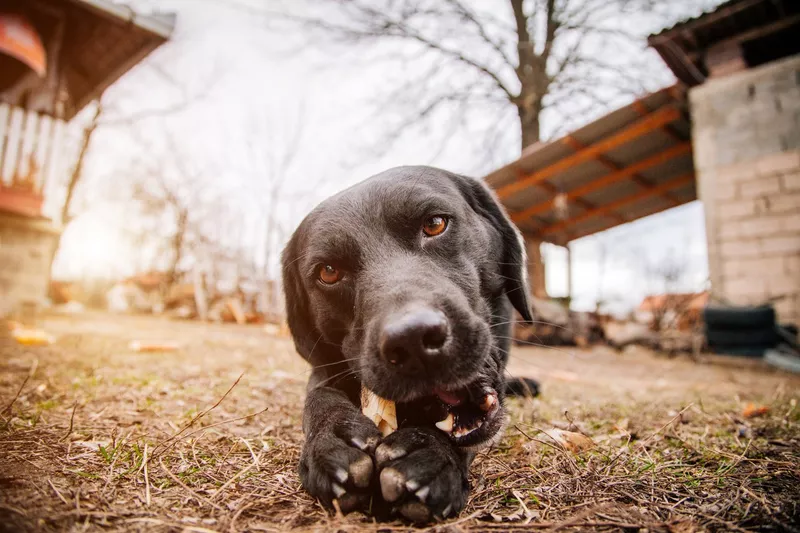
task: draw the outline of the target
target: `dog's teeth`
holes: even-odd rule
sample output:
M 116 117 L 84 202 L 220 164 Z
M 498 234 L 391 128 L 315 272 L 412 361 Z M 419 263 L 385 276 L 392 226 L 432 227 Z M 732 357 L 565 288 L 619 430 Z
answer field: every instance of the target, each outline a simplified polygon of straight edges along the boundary
M 454 422 L 454 415 L 450 412 L 447 417 L 443 420 L 435 423 L 436 427 L 443 431 L 450 434 L 453 430 Z
M 494 393 L 490 393 L 485 395 L 482 402 L 481 401 L 480 407 L 483 411 L 488 412 L 494 407 L 497 402 L 497 397 Z
M 460 438 L 468 435 L 482 426 L 482 421 L 478 420 L 475 425 L 469 428 L 458 428 L 453 431 L 453 437 Z

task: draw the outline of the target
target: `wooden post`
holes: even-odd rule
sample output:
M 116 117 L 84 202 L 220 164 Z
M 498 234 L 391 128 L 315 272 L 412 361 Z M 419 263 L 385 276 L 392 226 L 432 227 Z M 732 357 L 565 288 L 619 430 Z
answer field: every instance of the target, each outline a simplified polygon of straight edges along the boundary
M 548 296 L 546 288 L 546 270 L 542 255 L 541 248 L 542 241 L 526 235 L 525 240 L 526 245 L 528 277 L 531 291 L 534 297 L 546 299 Z
M 566 256 L 567 282 L 567 296 L 569 300 L 571 305 L 573 294 L 573 286 L 572 263 L 572 259 L 570 243 L 565 244 Z

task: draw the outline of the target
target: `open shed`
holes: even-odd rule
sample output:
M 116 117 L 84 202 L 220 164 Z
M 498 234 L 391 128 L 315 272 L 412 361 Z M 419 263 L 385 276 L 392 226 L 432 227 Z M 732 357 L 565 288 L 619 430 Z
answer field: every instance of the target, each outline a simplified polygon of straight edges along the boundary
M 531 146 L 517 160 L 485 176 L 526 238 L 534 295 L 544 296 L 544 269 L 538 249 L 541 241 L 561 245 L 699 199 L 703 203 L 713 301 L 753 306 L 773 301 L 782 321 L 800 323 L 800 77 L 800 3 L 795 0 L 729 0 L 712 11 L 678 23 L 647 39 L 679 80 L 675 85 L 645 96 L 561 138 Z
M 597 120 L 559 139 L 537 144 L 524 151 L 520 159 L 486 176 L 485 181 L 493 188 L 526 238 L 563 245 L 575 240 L 697 199 L 694 177 L 690 131 L 685 94 L 677 85 L 648 95 Z

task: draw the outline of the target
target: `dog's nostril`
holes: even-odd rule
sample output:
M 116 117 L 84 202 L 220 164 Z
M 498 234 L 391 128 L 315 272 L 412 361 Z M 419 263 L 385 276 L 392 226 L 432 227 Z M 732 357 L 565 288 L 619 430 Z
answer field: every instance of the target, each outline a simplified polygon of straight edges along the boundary
M 432 350 L 440 349 L 445 343 L 447 336 L 447 330 L 446 323 L 442 322 L 429 328 L 422 336 L 422 344 L 425 349 Z
M 381 356 L 392 365 L 406 365 L 410 369 L 417 368 L 420 363 L 424 363 L 425 358 L 434 356 L 439 354 L 447 339 L 448 333 L 448 323 L 444 314 L 436 309 L 426 308 L 419 308 L 392 316 L 386 321 L 381 335 L 380 348 Z

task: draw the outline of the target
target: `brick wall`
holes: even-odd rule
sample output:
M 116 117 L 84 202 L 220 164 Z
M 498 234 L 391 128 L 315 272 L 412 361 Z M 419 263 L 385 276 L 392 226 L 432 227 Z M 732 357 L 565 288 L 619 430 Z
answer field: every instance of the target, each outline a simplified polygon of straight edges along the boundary
M 712 294 L 736 304 L 756 304 L 775 297 L 785 297 L 775 304 L 781 320 L 800 324 L 800 55 L 720 79 L 712 79 L 690 91 L 694 155 L 699 195 L 705 210 Z
M 48 222 L 0 212 L 0 318 L 22 311 L 22 307 L 26 305 L 35 307 L 41 304 L 47 296 L 47 281 L 50 255 L 56 233 Z

